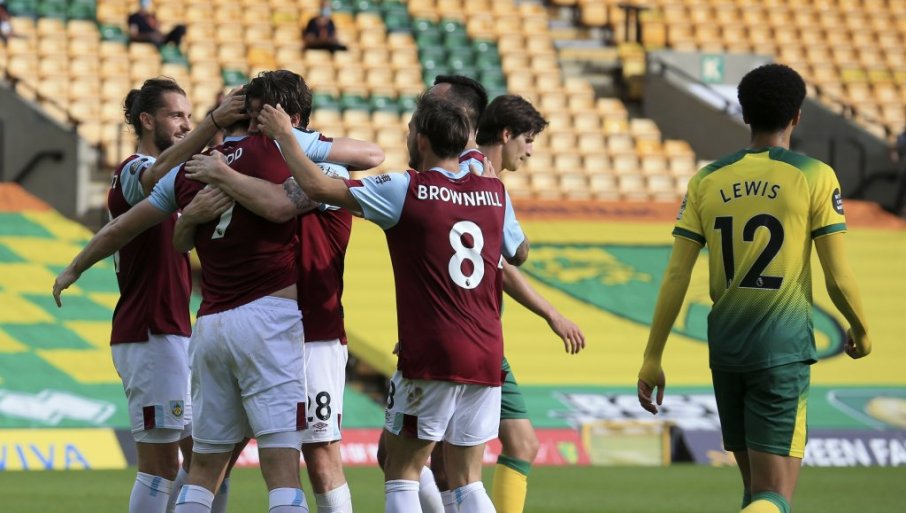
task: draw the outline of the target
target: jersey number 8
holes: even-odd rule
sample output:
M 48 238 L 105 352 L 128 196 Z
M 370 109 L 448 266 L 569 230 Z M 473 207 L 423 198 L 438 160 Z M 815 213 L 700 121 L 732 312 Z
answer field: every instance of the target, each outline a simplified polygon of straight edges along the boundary
M 452 247 L 455 251 L 449 262 L 448 271 L 453 282 L 460 287 L 467 289 L 474 289 L 479 285 L 483 278 L 485 270 L 481 254 L 484 244 L 483 235 L 479 226 L 470 221 L 458 221 L 452 228 L 449 234 L 449 240 Z M 471 274 L 467 275 L 463 272 L 463 261 L 469 261 L 472 265 Z M 472 239 L 472 247 L 467 247 L 463 242 L 463 237 L 467 233 Z

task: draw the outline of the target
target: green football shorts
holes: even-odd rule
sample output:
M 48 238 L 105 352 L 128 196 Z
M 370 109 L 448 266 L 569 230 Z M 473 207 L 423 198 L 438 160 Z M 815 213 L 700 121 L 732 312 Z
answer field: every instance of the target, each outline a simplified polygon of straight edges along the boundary
M 528 413 L 524 398 L 514 376 L 508 361 L 504 358 L 502 364 L 502 369 L 505 374 L 504 382 L 502 386 L 501 415 L 501 420 L 514 419 L 528 419 Z
M 728 451 L 737 451 L 749 449 L 784 456 L 803 458 L 807 436 L 806 416 L 810 377 L 810 365 L 803 361 L 775 367 L 747 372 L 723 372 L 712 369 L 712 377 L 720 421 L 724 447 Z

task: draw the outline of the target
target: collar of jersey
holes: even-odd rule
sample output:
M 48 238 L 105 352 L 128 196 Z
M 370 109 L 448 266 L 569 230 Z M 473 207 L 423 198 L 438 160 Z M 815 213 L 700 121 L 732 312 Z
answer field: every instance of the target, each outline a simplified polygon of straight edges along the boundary
M 471 172 L 468 169 L 464 170 L 459 170 L 456 172 L 451 172 L 445 169 L 438 167 L 434 167 L 429 169 L 429 171 L 434 171 L 440 173 L 449 178 L 454 179 L 460 179 Z
M 249 136 L 226 136 L 228 137 L 224 137 L 223 141 L 225 142 L 229 142 L 240 141 Z

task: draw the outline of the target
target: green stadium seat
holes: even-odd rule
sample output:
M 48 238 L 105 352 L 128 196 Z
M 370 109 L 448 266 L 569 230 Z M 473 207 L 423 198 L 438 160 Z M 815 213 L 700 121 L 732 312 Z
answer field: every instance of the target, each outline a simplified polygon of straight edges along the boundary
M 247 75 L 242 71 L 234 69 L 223 69 L 221 72 L 223 81 L 225 86 L 230 87 L 246 84 L 248 81 Z
M 329 94 L 319 93 L 315 93 L 312 100 L 313 108 L 316 109 L 323 109 L 340 110 L 340 103 L 335 97 Z
M 371 97 L 370 102 L 370 110 L 374 112 L 376 111 L 385 112 L 392 112 L 396 113 L 399 112 L 399 106 L 395 98 L 383 95 L 376 95 Z
M 488 53 L 499 54 L 497 46 L 495 42 L 488 40 L 481 39 L 477 39 L 472 42 L 473 49 L 480 54 L 484 54 Z
M 6 5 L 8 10 L 12 16 L 35 16 L 37 13 L 37 2 L 34 0 L 7 0 Z
M 167 64 L 179 64 L 188 67 L 189 63 L 187 58 L 177 47 L 170 45 L 166 45 L 160 48 L 162 63 Z
M 427 59 L 438 61 L 445 61 L 447 57 L 447 50 L 443 46 L 435 45 L 419 45 L 419 59 L 423 61 Z
M 45 0 L 38 4 L 37 11 L 37 15 L 40 17 L 56 18 L 65 19 L 67 15 L 67 6 L 64 0 Z
M 451 52 L 447 62 L 448 67 L 453 70 L 459 70 L 470 67 L 474 67 L 473 62 L 472 56 L 468 54 L 461 55 L 456 53 Z
M 380 12 L 379 6 L 374 4 L 368 0 L 357 0 L 354 5 L 356 12 Z
M 437 32 L 437 28 L 436 24 L 429 20 L 422 18 L 417 18 L 412 22 L 413 30 L 417 33 L 432 31 Z
M 370 111 L 371 105 L 367 99 L 357 94 L 343 94 L 339 101 L 340 110 L 357 110 Z
M 347 0 L 331 0 L 331 6 L 332 10 L 336 12 L 346 12 L 350 13 L 355 11 L 352 1 Z
M 457 33 L 466 34 L 466 30 L 464 25 L 458 20 L 451 20 L 442 20 L 439 25 L 442 32 L 449 33 Z
M 470 48 L 470 43 L 469 38 L 467 34 L 463 32 L 445 32 L 443 43 L 449 49 Z
M 417 95 L 410 95 L 404 94 L 399 96 L 398 102 L 399 108 L 401 112 L 410 112 L 414 111 L 417 103 Z M 433 83 L 433 76 L 431 80 Z
M 501 68 L 501 60 L 498 53 L 486 52 L 488 53 L 480 53 L 474 56 L 475 64 L 478 68 L 484 69 L 491 68 Z
M 500 68 L 483 68 L 479 65 L 478 67 L 481 71 L 479 80 L 487 89 L 494 88 L 505 89 L 506 83 L 505 76 Z
M 429 46 L 438 46 L 442 44 L 443 40 L 440 33 L 433 31 L 424 31 L 420 32 L 416 32 L 415 41 L 418 47 Z
M 102 41 L 116 41 L 126 43 L 130 40 L 128 37 L 119 26 L 115 25 L 103 24 L 98 27 Z
M 411 26 L 408 14 L 389 13 L 384 15 L 384 24 L 388 32 L 411 32 Z

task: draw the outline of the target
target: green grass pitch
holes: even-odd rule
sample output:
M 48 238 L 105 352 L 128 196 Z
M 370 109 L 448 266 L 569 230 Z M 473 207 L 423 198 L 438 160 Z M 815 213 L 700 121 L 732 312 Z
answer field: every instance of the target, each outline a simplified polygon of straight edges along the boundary
M 737 511 L 741 496 L 740 480 L 735 469 L 684 465 L 675 465 L 667 468 L 604 467 L 535 468 L 530 477 L 526 513 L 717 513 Z M 0 511 L 14 513 L 44 513 L 51 512 L 86 513 L 126 512 L 135 469 L 118 471 L 30 472 L 0 472 Z M 865 513 L 902 511 L 902 489 L 906 481 L 906 467 L 894 468 L 804 468 L 801 475 L 793 509 L 797 513 Z M 266 491 L 257 469 L 239 469 L 234 473 L 228 511 L 235 513 L 265 512 L 267 508 Z M 383 513 L 383 482 L 379 470 L 371 468 L 349 468 L 347 472 L 356 513 Z M 311 510 L 315 512 L 308 482 L 303 480 Z M 490 484 L 490 471 L 488 467 L 485 477 L 486 486 Z

